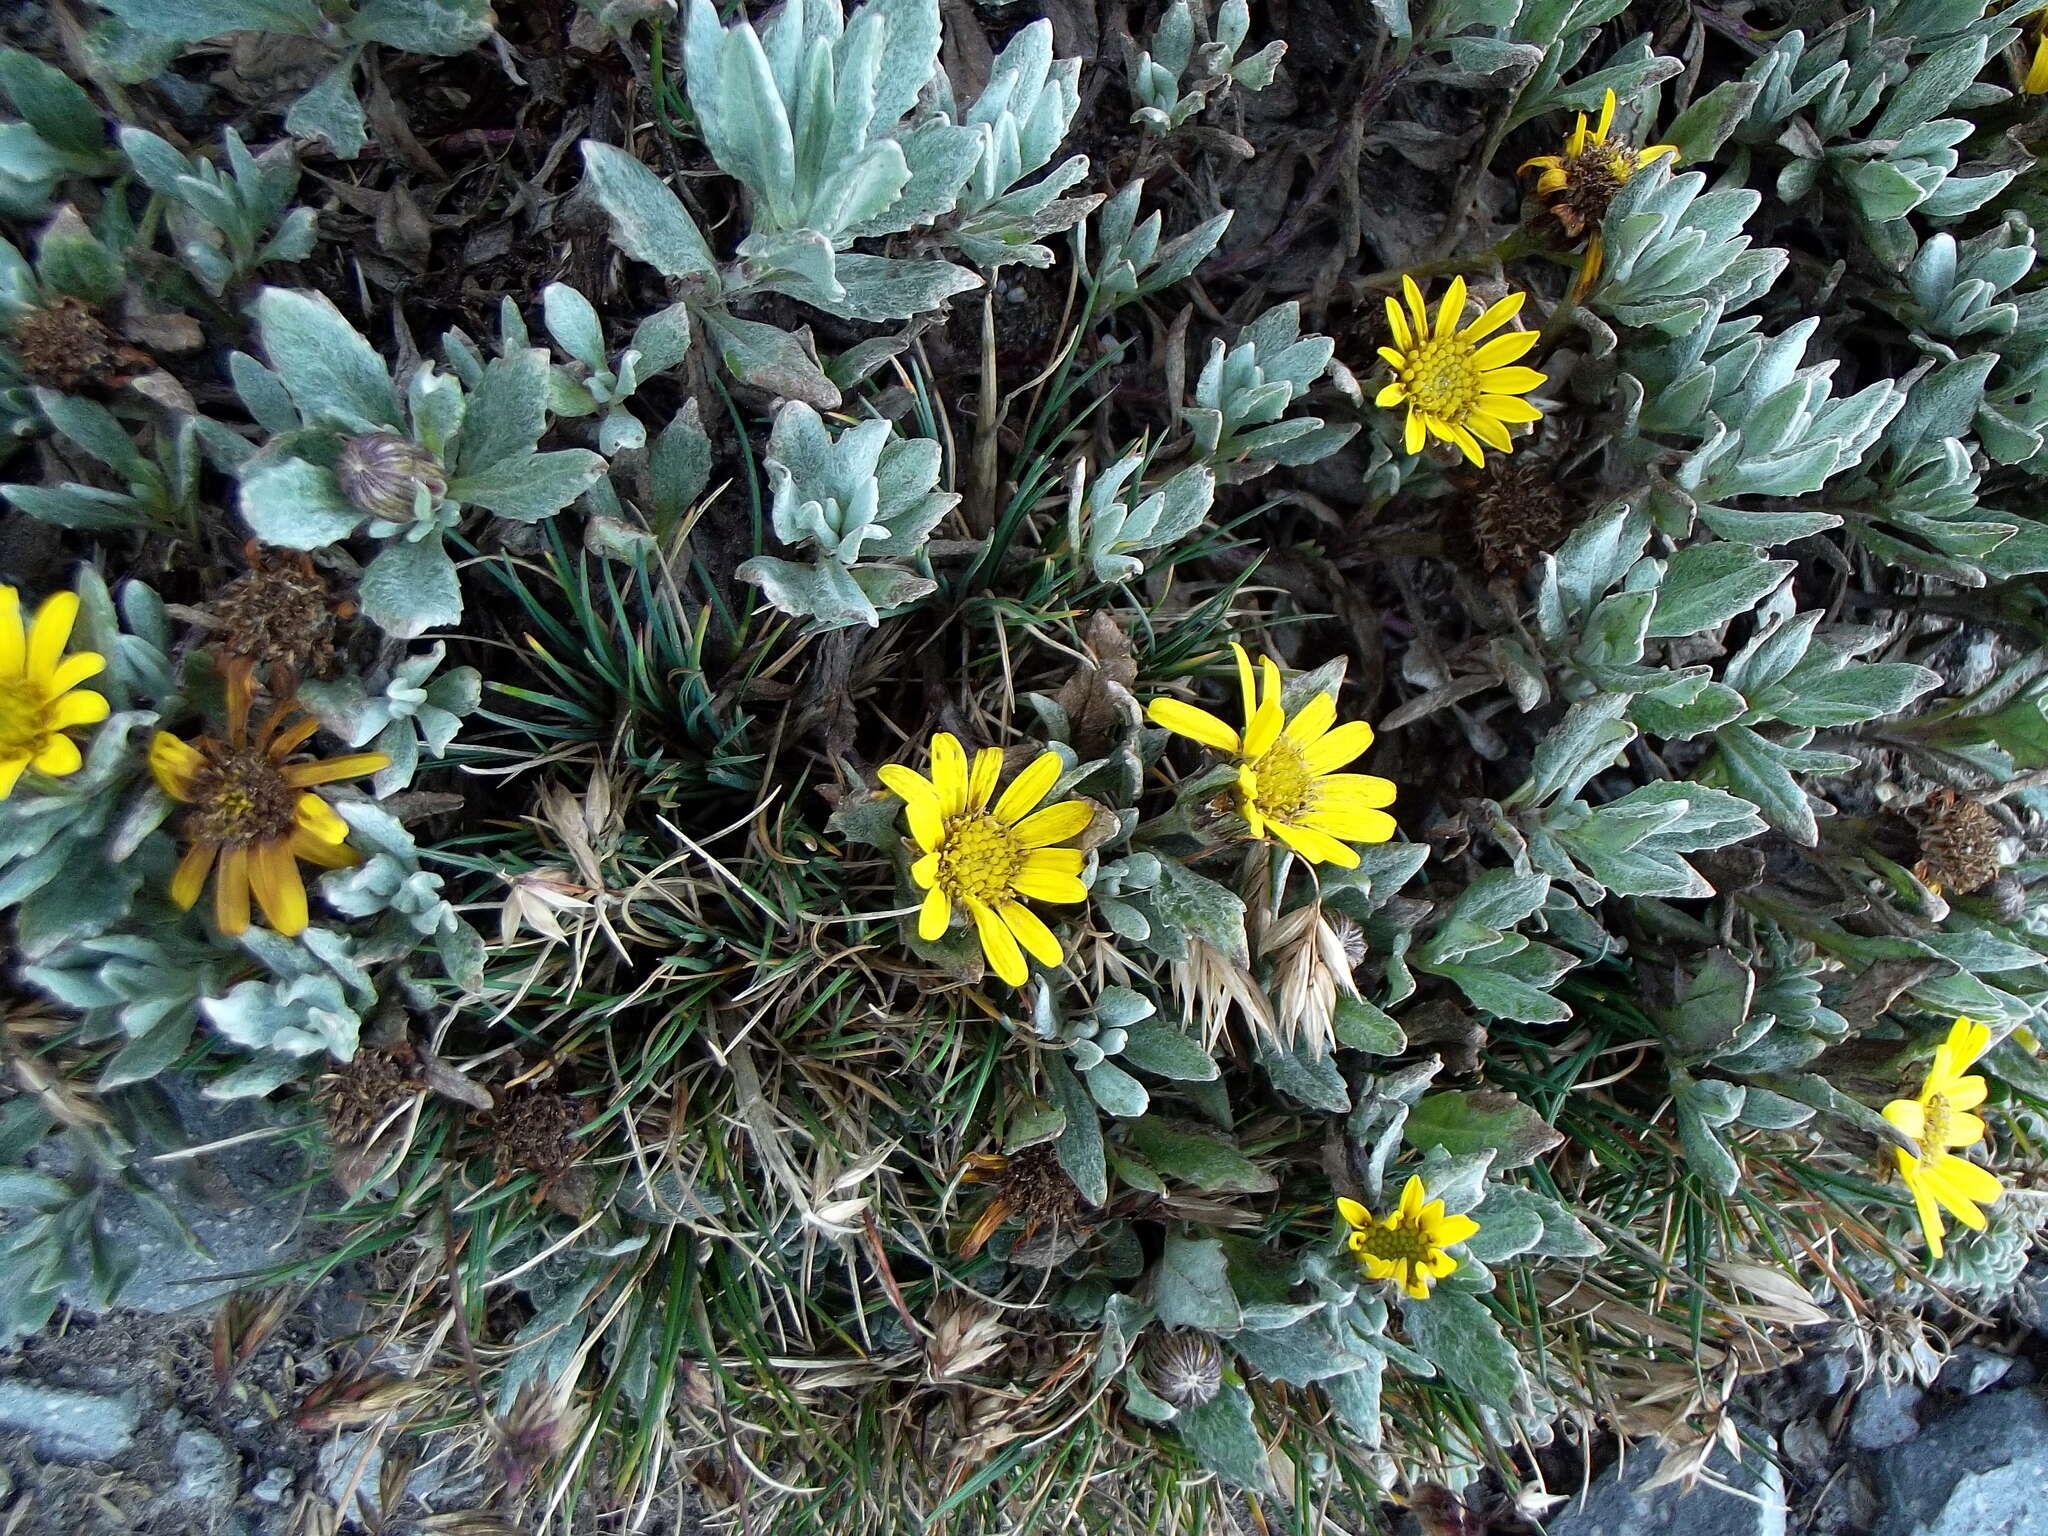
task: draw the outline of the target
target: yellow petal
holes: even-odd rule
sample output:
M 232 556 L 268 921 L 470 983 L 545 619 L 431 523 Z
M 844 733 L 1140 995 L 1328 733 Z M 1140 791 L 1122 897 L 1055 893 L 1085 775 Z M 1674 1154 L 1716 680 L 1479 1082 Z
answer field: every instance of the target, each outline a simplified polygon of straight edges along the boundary
M 1354 774 L 1331 774 L 1318 777 L 1315 787 L 1315 804 L 1322 809 L 1382 809 L 1394 803 L 1399 789 L 1392 781 L 1378 776 Z
M 108 699 L 96 692 L 79 690 L 66 693 L 55 699 L 48 709 L 45 722 L 50 730 L 61 730 L 104 721 L 109 715 Z
M 1327 732 L 1335 721 L 1336 707 L 1334 698 L 1326 691 L 1313 696 L 1287 724 L 1284 731 L 1285 736 L 1298 745 L 1305 746 L 1315 741 Z
M 2003 1186 L 1994 1173 L 1966 1159 L 1945 1153 L 1924 1176 L 1939 1198 L 1952 1195 L 1961 1201 L 1988 1204 L 1996 1202 L 2003 1195 Z
M 1447 433 L 1450 439 L 1473 465 L 1483 467 L 1485 461 L 1482 447 L 1469 429 L 1462 424 L 1448 424 Z
M 1975 1063 L 1991 1045 L 1991 1032 L 1988 1026 L 1966 1017 L 1959 1017 L 1953 1023 L 1945 1044 L 1948 1051 L 1952 1070 L 1959 1074 Z
M 1249 654 L 1241 644 L 1232 641 L 1231 647 L 1240 688 L 1242 717 L 1247 726 L 1256 714 L 1259 700 L 1254 668 Z
M 250 884 L 256 901 L 270 927 L 283 936 L 292 937 L 303 931 L 308 921 L 307 897 L 303 881 L 286 843 L 279 840 L 257 845 L 250 850 L 249 863 Z
M 195 778 L 206 762 L 201 754 L 185 742 L 167 732 L 159 731 L 153 736 L 149 752 L 149 765 L 158 784 L 173 800 L 190 803 Z
M 181 858 L 174 872 L 169 888 L 170 899 L 181 909 L 189 911 L 196 903 L 203 889 L 206 878 L 212 867 L 217 850 L 214 844 L 201 842 L 193 845 Z
M 26 676 L 46 683 L 56 669 L 70 636 L 79 607 L 79 600 L 75 592 L 60 591 L 47 598 L 38 609 L 27 638 Z
M 931 745 L 931 778 L 937 792 L 942 816 L 947 819 L 963 814 L 967 806 L 968 773 L 965 752 L 958 739 L 950 733 L 942 732 L 933 737 Z
M 1085 830 L 1093 819 L 1093 809 L 1088 803 L 1076 800 L 1060 802 L 1034 812 L 1016 824 L 1013 830 L 1016 837 L 1025 847 L 1034 849 L 1065 841 Z
M 1407 358 L 1403 353 L 1390 346 L 1382 346 L 1376 349 L 1379 356 L 1398 372 L 1407 369 Z
M 1447 1216 L 1438 1229 L 1433 1240 L 1440 1246 L 1448 1247 L 1464 1242 L 1480 1230 L 1479 1224 L 1467 1215 Z
M 1060 775 L 1063 765 L 1058 754 L 1048 751 L 1041 754 L 1016 776 L 996 804 L 994 813 L 998 820 L 1009 825 L 1014 825 L 1022 820 L 1042 802 Z
M 1466 427 L 1482 444 L 1503 453 L 1512 453 L 1513 441 L 1505 426 L 1499 419 L 1475 409 L 1467 418 Z
M 81 651 L 64 658 L 58 663 L 47 684 L 47 692 L 52 698 L 64 694 L 90 678 L 100 674 L 105 668 L 105 658 L 95 651 Z
M 1159 698 L 1150 703 L 1147 714 L 1152 723 L 1171 732 L 1188 738 L 1219 751 L 1237 753 L 1239 746 L 1238 733 L 1214 715 L 1196 706 L 1172 698 Z
M 1984 1077 L 1973 1074 L 1956 1078 L 1946 1086 L 1943 1096 L 1952 1110 L 1963 1111 L 1976 1109 L 1983 1104 L 1987 1095 L 1987 1085 Z
M 1397 381 L 1386 385 L 1375 396 L 1375 406 L 1382 408 L 1390 408 L 1400 405 L 1407 397 L 1406 388 Z
M 935 887 L 929 891 L 920 908 L 918 926 L 919 937 L 926 942 L 935 942 L 943 936 L 950 924 L 952 911 L 950 902 L 943 891 Z
M 10 756 L 0 759 L 0 801 L 7 799 L 12 793 L 28 767 L 29 759 L 25 756 Z
M 1003 759 L 1003 751 L 993 746 L 978 751 L 973 760 L 968 791 L 968 809 L 981 810 L 987 807 L 1000 776 Z
M 286 783 L 296 788 L 305 788 L 378 772 L 391 765 L 388 755 L 377 752 L 364 752 L 286 765 L 281 771 Z
M 945 824 L 941 817 L 938 800 L 934 798 L 906 801 L 906 817 L 913 839 L 921 850 L 927 853 L 934 853 L 945 840 Z
M 1333 773 L 1349 764 L 1371 747 L 1374 739 L 1372 727 L 1364 721 L 1349 721 L 1337 726 L 1302 750 L 1309 773 L 1318 777 Z
M 303 825 L 296 825 L 290 835 L 288 845 L 294 858 L 328 869 L 350 868 L 360 864 L 363 858 L 344 843 L 331 842 L 306 830 Z
M 1670 144 L 1659 144 L 1645 147 L 1637 152 L 1634 169 L 1639 171 L 1646 168 L 1659 159 L 1668 156 L 1676 161 L 1679 155 L 1678 147 Z
M 1011 881 L 1012 890 L 1020 897 L 1057 904 L 1075 904 L 1087 900 L 1087 890 L 1076 874 L 1037 861 L 1049 854 L 1065 851 L 1072 851 L 1079 857 L 1079 850 L 1035 850 Z
M 1313 863 L 1327 863 L 1343 868 L 1356 868 L 1360 861 L 1356 850 L 1328 833 L 1302 824 L 1271 821 L 1268 824 L 1273 835 L 1283 844 Z
M 26 662 L 26 637 L 22 618 L 19 592 L 14 586 L 0 585 L 0 678 L 18 678 L 24 674 Z
M 37 772 L 54 777 L 64 776 L 77 772 L 82 765 L 82 757 L 78 746 L 70 737 L 60 734 L 52 734 L 46 738 L 42 747 L 33 760 L 33 767 Z
M 222 851 L 215 883 L 215 909 L 216 923 L 224 934 L 237 937 L 248 929 L 250 922 L 250 891 L 248 850 L 244 848 L 230 848 Z
M 331 845 L 341 844 L 345 839 L 348 831 L 347 824 L 327 802 L 317 795 L 307 792 L 299 795 L 294 808 L 294 827 L 319 841 Z
M 1987 1134 L 1988 1128 L 1983 1118 L 1971 1113 L 1951 1110 L 1944 1128 L 1944 1144 L 1950 1148 L 1967 1147 L 1981 1142 Z
M 1411 1175 L 1404 1186 L 1398 1208 L 1398 1215 L 1404 1218 L 1412 1218 L 1420 1213 L 1426 1199 L 1426 1189 L 1419 1175 Z
M 1418 341 L 1425 341 L 1432 336 L 1427 307 L 1421 290 L 1412 277 L 1404 274 L 1402 280 L 1403 290 L 1413 321 Z
M 1436 335 L 1446 336 L 1455 334 L 1462 319 L 1468 296 L 1467 283 L 1461 275 L 1454 277 L 1441 302 L 1437 314 Z
M 935 852 L 923 855 L 912 863 L 910 870 L 912 880 L 920 889 L 929 890 L 935 886 L 941 865 L 941 856 Z
M 1368 1227 L 1372 1221 L 1370 1213 L 1362 1204 L 1347 1197 L 1338 1197 L 1336 1203 L 1338 1211 L 1347 1224 L 1353 1227 Z
M 1904 1135 L 1917 1143 L 1925 1137 L 1925 1119 L 1923 1106 L 1916 1101 L 1900 1099 L 1889 1102 L 1881 1112 L 1884 1119 Z
M 929 780 L 906 766 L 897 764 L 886 764 L 877 770 L 878 778 L 887 789 L 907 802 L 922 799 L 929 800 L 936 809 L 939 793 Z
M 1257 807 L 1259 790 L 1256 769 L 1249 763 L 1244 763 L 1239 766 L 1238 779 L 1241 813 L 1246 821 L 1249 833 L 1253 838 L 1264 838 L 1266 834 L 1266 822 Z
M 1404 351 L 1412 350 L 1415 345 L 1415 338 L 1407 318 L 1398 302 L 1391 296 L 1387 296 L 1384 301 L 1390 329 L 1396 345 Z
M 1311 831 L 1322 833 L 1346 843 L 1378 844 L 1390 841 L 1398 828 L 1394 819 L 1382 811 L 1366 809 L 1328 808 L 1319 806 L 1299 817 L 1298 825 Z
M 1474 415 L 1482 415 L 1497 421 L 1510 422 L 1534 422 L 1542 419 L 1542 411 L 1518 396 L 1488 393 L 1479 396 Z
M 1258 710 L 1248 723 L 1242 742 L 1242 753 L 1246 758 L 1256 759 L 1264 755 L 1278 738 L 1286 722 L 1281 700 L 1283 685 L 1278 667 L 1271 657 L 1261 657 L 1262 688 Z
M 1404 428 L 1404 451 L 1411 456 L 1420 453 L 1426 444 L 1424 420 L 1411 406 Z
M 1483 394 L 1520 395 L 1548 384 L 1546 375 L 1534 369 L 1510 366 L 1492 369 L 1479 375 L 1480 390 Z
M 1029 972 L 1015 936 L 994 909 L 978 900 L 970 906 L 981 946 L 991 968 L 1000 979 L 1013 986 L 1021 986 L 1027 981 Z
M 1480 370 L 1494 369 L 1514 362 L 1526 354 L 1540 339 L 1540 332 L 1529 330 L 1514 330 L 1492 338 L 1477 346 L 1473 356 L 1473 365 Z
M 1928 1245 L 1930 1256 L 1935 1259 L 1941 1258 L 1944 1251 L 1944 1225 L 1939 1207 L 1934 1199 L 1931 1191 L 1921 1179 L 1909 1176 L 1907 1182 L 1914 1201 L 1916 1213 Z
M 1603 102 L 1595 137 L 1603 143 L 1606 139 L 1611 127 L 1617 104 L 1614 91 L 1610 88 L 1604 92 Z
M 1021 903 L 1009 901 L 999 911 L 999 916 L 1012 932 L 1025 952 L 1047 967 L 1057 967 L 1063 961 L 1063 951 L 1057 938 L 1037 915 Z

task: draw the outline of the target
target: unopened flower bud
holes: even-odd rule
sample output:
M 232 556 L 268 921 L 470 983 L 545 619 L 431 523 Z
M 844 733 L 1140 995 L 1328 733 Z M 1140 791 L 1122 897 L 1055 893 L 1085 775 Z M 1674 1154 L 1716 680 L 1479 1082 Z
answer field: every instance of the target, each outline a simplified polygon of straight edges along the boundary
M 1147 1386 L 1163 1400 L 1180 1409 L 1204 1406 L 1216 1396 L 1222 1384 L 1222 1355 L 1214 1340 L 1207 1333 L 1189 1330 L 1168 1332 L 1146 1346 L 1143 1374 Z
M 337 479 L 348 502 L 364 513 L 393 523 L 412 520 L 418 488 L 425 487 L 431 501 L 438 502 L 448 487 L 445 472 L 435 458 L 419 445 L 393 432 L 378 431 L 349 438 L 343 443 L 336 466 Z

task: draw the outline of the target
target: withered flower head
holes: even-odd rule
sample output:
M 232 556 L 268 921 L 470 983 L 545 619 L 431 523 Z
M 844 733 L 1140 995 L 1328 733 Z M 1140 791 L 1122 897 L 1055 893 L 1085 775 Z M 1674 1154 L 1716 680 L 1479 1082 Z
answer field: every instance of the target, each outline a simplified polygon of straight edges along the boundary
M 1558 545 L 1579 519 L 1582 504 L 1558 480 L 1555 462 L 1537 454 L 1520 459 L 1490 462 L 1485 471 L 1466 475 L 1458 482 L 1467 520 L 1454 520 L 1446 535 L 1447 552 L 1488 576 L 1520 576 Z
M 961 1256 L 973 1256 L 1012 1215 L 1024 1219 L 1027 1235 L 1048 1222 L 1071 1222 L 1079 1213 L 1083 1202 L 1080 1193 L 1061 1167 L 1051 1143 L 1040 1143 L 1013 1154 L 977 1153 L 968 1155 L 967 1181 L 995 1183 L 995 1195 L 961 1243 Z
M 121 384 L 127 375 L 152 366 L 150 355 L 118 339 L 91 305 L 67 294 L 26 310 L 13 323 L 12 336 L 24 374 L 34 383 L 66 393 L 105 392 Z
M 409 1050 L 402 1054 L 364 1047 L 348 1062 L 324 1075 L 314 1092 L 314 1101 L 324 1112 L 332 1142 L 345 1147 L 364 1147 L 395 1108 L 428 1086 Z
M 1920 858 L 1914 873 L 1934 891 L 1967 894 L 1990 884 L 2001 873 L 2001 830 L 1998 821 L 1981 802 L 1959 796 L 1951 789 L 1940 790 L 1923 802 L 1914 818 L 1919 840 Z
M 567 1095 L 549 1089 L 525 1088 L 505 1093 L 489 1118 L 494 1168 L 501 1178 L 525 1171 L 551 1178 L 560 1176 L 578 1162 L 581 1149 L 574 1133 L 586 1122 L 581 1107 Z
M 1221 1388 L 1223 1362 L 1220 1350 L 1211 1335 L 1195 1330 L 1172 1330 L 1152 1340 L 1144 1351 L 1143 1375 L 1146 1385 L 1160 1398 L 1178 1408 L 1200 1407 L 1213 1399 Z
M 1580 112 L 1574 132 L 1568 137 L 1561 153 L 1531 158 L 1519 170 L 1539 170 L 1536 192 L 1567 237 L 1575 241 L 1590 229 L 1597 230 L 1613 198 L 1634 175 L 1662 157 L 1679 153 L 1674 145 L 1653 145 L 1637 151 L 1627 140 L 1608 138 L 1617 104 L 1613 90 L 1606 91 L 1597 125 L 1589 130 L 1586 115 Z
M 408 522 L 414 517 L 417 492 L 424 487 L 431 501 L 438 501 L 448 488 L 444 469 L 425 448 L 394 432 L 378 431 L 351 437 L 343 443 L 336 464 L 336 477 L 346 499 L 361 512 L 390 522 Z
M 251 569 L 228 584 L 208 608 L 220 626 L 220 655 L 243 667 L 265 669 L 270 675 L 321 678 L 331 674 L 334 661 L 334 638 L 337 622 L 352 606 L 338 600 L 331 585 L 305 552 L 270 550 L 251 540 L 245 552 Z

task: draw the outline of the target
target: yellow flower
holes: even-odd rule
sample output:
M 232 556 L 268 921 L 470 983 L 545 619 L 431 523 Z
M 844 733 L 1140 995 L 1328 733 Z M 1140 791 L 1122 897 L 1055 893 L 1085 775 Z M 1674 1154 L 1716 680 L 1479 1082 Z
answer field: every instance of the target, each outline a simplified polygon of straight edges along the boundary
M 1990 1045 L 1990 1029 L 1967 1018 L 1957 1018 L 1945 1042 L 1939 1046 L 1918 1097 L 1895 1100 L 1884 1106 L 1884 1119 L 1917 1144 L 1917 1153 L 1894 1147 L 1900 1175 L 1912 1194 L 1932 1258 L 1943 1256 L 1943 1207 L 1969 1228 L 1982 1231 L 1988 1224 L 1979 1206 L 1997 1201 L 2003 1188 L 1996 1175 L 1948 1150 L 1977 1144 L 1986 1136 L 1986 1123 L 1973 1111 L 1983 1103 L 1988 1089 L 1983 1076 L 1963 1074 Z
M 905 801 L 911 833 L 922 855 L 912 866 L 912 879 L 928 893 L 919 916 L 918 934 L 928 942 L 942 937 L 957 912 L 970 916 L 989 965 L 1002 980 L 1016 987 L 1028 979 L 1025 953 L 1051 967 L 1062 963 L 1060 942 L 1021 898 L 1057 903 L 1082 903 L 1088 894 L 1079 877 L 1085 859 L 1081 850 L 1058 846 L 1083 832 L 1092 820 L 1092 807 L 1077 799 L 1039 807 L 1062 771 L 1061 758 L 1049 750 L 1034 760 L 996 797 L 1004 753 L 992 747 L 977 752 L 971 768 L 961 743 L 951 733 L 940 733 L 931 740 L 929 779 L 902 765 L 881 767 L 882 783 Z
M 308 923 L 307 893 L 297 865 L 300 859 L 328 869 L 359 864 L 360 856 L 346 845 L 347 823 L 310 787 L 379 771 L 391 761 L 382 753 L 355 753 L 324 760 L 293 763 L 288 760 L 318 727 L 309 715 L 285 725 L 297 708 L 295 699 L 280 703 L 250 732 L 251 684 L 246 667 L 227 673 L 228 727 L 225 740 L 205 736 L 191 743 L 159 730 L 151 744 L 148 762 L 159 785 L 170 798 L 190 807 L 182 828 L 190 846 L 173 873 L 169 895 L 180 908 L 192 908 L 216 863 L 215 916 L 221 932 L 235 936 L 249 928 L 252 892 L 268 925 L 284 936 L 297 936 Z
M 2023 92 L 2032 95 L 2048 93 L 2048 30 L 2039 30 L 2037 34 L 2029 67 L 2023 82 Z
M 1637 150 L 1624 140 L 1609 140 L 1616 105 L 1614 91 L 1606 91 L 1597 126 L 1589 130 L 1586 114 L 1578 114 L 1577 123 L 1561 154 L 1535 157 L 1523 163 L 1519 171 L 1541 170 L 1535 191 L 1569 237 L 1575 239 L 1591 228 L 1596 230 L 1614 196 L 1638 172 L 1660 158 L 1679 153 L 1675 145 L 1659 144 Z
M 79 770 L 83 760 L 78 746 L 64 731 L 106 720 L 110 709 L 104 696 L 78 686 L 105 669 L 105 657 L 91 651 L 64 654 L 80 604 L 75 592 L 57 592 L 42 602 L 29 626 L 24 627 L 18 590 L 11 586 L 0 586 L 0 801 L 9 796 L 27 768 L 49 776 L 65 776 Z
M 1459 328 L 1468 301 L 1465 279 L 1454 278 L 1437 311 L 1433 328 L 1423 293 L 1411 277 L 1402 278 L 1408 313 L 1390 295 L 1384 303 L 1395 345 L 1379 347 L 1379 353 L 1394 369 L 1395 379 L 1380 391 L 1374 402 L 1383 409 L 1407 404 L 1404 447 L 1410 455 L 1421 451 L 1429 435 L 1457 446 L 1474 465 L 1484 464 L 1482 443 L 1504 453 L 1513 451 L 1508 424 L 1540 421 L 1542 412 L 1520 397 L 1547 382 L 1542 372 L 1514 364 L 1538 342 L 1538 332 L 1519 330 L 1483 340 L 1518 314 L 1527 295 L 1513 291 L 1487 308 L 1469 327 Z
M 1392 838 L 1396 822 L 1383 810 L 1395 800 L 1396 785 L 1380 777 L 1337 772 L 1371 747 L 1374 732 L 1364 721 L 1335 725 L 1336 703 L 1328 692 L 1317 693 L 1288 720 L 1283 707 L 1280 671 L 1271 658 L 1261 658 L 1263 688 L 1255 680 L 1252 662 L 1242 646 L 1234 644 L 1246 726 L 1241 734 L 1209 711 L 1172 698 L 1153 700 L 1147 714 L 1153 724 L 1239 758 L 1237 804 L 1254 838 L 1274 838 L 1311 861 L 1354 868 L 1360 860 L 1348 843 L 1382 843 Z
M 1425 1186 L 1419 1176 L 1409 1177 L 1397 1208 L 1383 1219 L 1375 1219 L 1367 1207 L 1341 1196 L 1336 1203 L 1344 1220 L 1352 1229 L 1347 1244 L 1372 1280 L 1393 1279 L 1409 1297 L 1427 1300 L 1432 1284 L 1456 1271 L 1459 1261 L 1446 1250 L 1471 1238 L 1481 1227 L 1467 1215 L 1447 1215 L 1442 1199 L 1425 1202 Z

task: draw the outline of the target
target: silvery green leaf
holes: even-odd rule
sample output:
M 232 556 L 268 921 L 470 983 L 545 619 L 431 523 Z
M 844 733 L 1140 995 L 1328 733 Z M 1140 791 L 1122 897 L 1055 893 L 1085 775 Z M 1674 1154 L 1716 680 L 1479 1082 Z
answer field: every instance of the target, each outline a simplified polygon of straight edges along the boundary
M 16 48 L 0 49 L 0 91 L 37 137 L 72 160 L 76 169 L 88 173 L 105 169 L 109 157 L 105 124 L 89 96 L 62 71 Z
M 1254 1424 L 1250 1400 L 1242 1386 L 1228 1381 L 1208 1403 L 1179 1409 L 1173 1421 L 1175 1432 L 1201 1464 L 1229 1486 L 1264 1494 L 1273 1486 L 1265 1448 Z
M 1060 1167 L 1089 1204 L 1100 1206 L 1109 1196 L 1100 1119 L 1093 1101 L 1077 1077 L 1057 1055 L 1047 1056 L 1044 1063 L 1050 1101 L 1064 1115 L 1064 1125 L 1052 1144 Z
M 243 480 L 238 495 L 238 506 L 245 524 L 264 542 L 288 549 L 316 549 L 350 536 L 364 520 L 364 514 L 345 499 L 331 471 L 307 460 L 287 458 L 256 467 Z
M 56 432 L 131 483 L 142 479 L 150 472 L 147 465 L 126 428 L 99 402 L 39 387 L 33 395 L 38 408 Z
M 100 306 L 111 304 L 122 290 L 126 279 L 125 265 L 118 252 L 101 243 L 74 208 L 67 204 L 59 208 L 37 238 L 36 275 L 42 287 Z
M 804 339 L 767 323 L 741 319 L 714 308 L 698 312 L 726 367 L 742 381 L 788 399 L 803 402 L 821 409 L 837 409 L 842 395 L 818 364 L 814 350 Z
M 388 542 L 365 570 L 357 591 L 363 613 L 396 639 L 415 638 L 432 628 L 452 626 L 462 617 L 462 598 L 456 569 L 438 534 L 417 541 L 401 539 Z
M 118 131 L 118 138 L 123 153 L 136 173 L 151 190 L 167 197 L 176 197 L 179 180 L 192 172 L 192 165 L 185 155 L 159 136 L 139 127 L 124 125 Z
M 653 508 L 657 516 L 669 520 L 681 519 L 709 482 L 713 447 L 703 428 L 698 403 L 692 397 L 656 439 L 649 463 Z
M 680 363 L 687 354 L 691 338 L 690 313 L 686 305 L 672 304 L 643 319 L 632 332 L 631 349 L 640 356 L 639 377 L 643 381 Z
M 552 283 L 542 290 L 543 320 L 551 336 L 571 356 L 594 371 L 604 371 L 607 361 L 602 324 L 595 309 L 580 291 L 568 284 Z
M 1214 1060 L 1195 1040 L 1162 1022 L 1146 1021 L 1125 1025 L 1126 1037 L 1121 1055 L 1124 1060 L 1157 1076 L 1179 1081 L 1210 1081 L 1216 1078 L 1219 1070 Z
M 365 113 L 352 83 L 357 54 L 351 49 L 338 64 L 293 102 L 284 119 L 285 131 L 294 136 L 324 142 L 338 158 L 353 160 L 368 143 Z
M 325 20 L 314 0 L 99 0 L 103 7 L 133 30 L 145 36 L 183 43 L 200 41 L 234 32 L 258 30 L 302 37 L 319 37 Z
M 403 429 L 398 397 L 379 355 L 324 295 L 265 287 L 254 304 L 259 336 L 266 354 L 303 415 L 311 421 L 345 431 L 362 432 L 380 428 Z
M 646 429 L 636 416 L 623 407 L 615 407 L 606 413 L 599 426 L 599 453 L 608 458 L 616 457 L 620 452 L 640 449 L 646 441 Z
M 580 448 L 519 455 L 502 459 L 475 473 L 449 482 L 448 498 L 463 504 L 480 506 L 503 517 L 529 523 L 554 515 L 606 474 L 607 466 L 602 456 Z
M 1151 1100 L 1143 1085 L 1115 1064 L 1106 1060 L 1099 1060 L 1082 1074 L 1091 1094 L 1104 1111 L 1119 1119 L 1135 1119 L 1145 1114 Z
M 1684 637 L 1712 630 L 1749 611 L 1781 583 L 1796 561 L 1766 559 L 1750 546 L 1721 542 L 1692 545 L 1680 551 L 1673 559 L 1658 590 L 1658 601 L 1650 622 L 1649 634 L 1656 638 Z
M 717 296 L 716 260 L 683 204 L 652 170 L 620 148 L 587 140 L 581 145 L 591 192 L 612 221 L 615 240 L 627 254 L 656 268 L 666 276 L 699 280 L 708 298 Z
M 503 463 L 529 455 L 546 429 L 550 367 L 544 349 L 523 347 L 491 359 L 484 367 L 481 380 L 467 399 L 455 460 L 450 468 L 457 479 L 470 479 Z
M 360 0 L 354 17 L 344 24 L 344 32 L 354 40 L 379 43 L 415 54 L 450 56 L 467 52 L 489 36 L 494 18 L 487 0 Z
M 940 261 L 898 259 L 847 253 L 837 256 L 836 273 L 842 296 L 819 306 L 847 318 L 869 321 L 905 319 L 939 308 L 951 297 L 983 286 L 980 276 L 964 268 Z
M 822 628 L 834 628 L 856 623 L 873 626 L 879 623 L 880 613 L 846 568 L 833 559 L 805 565 L 769 556 L 756 556 L 737 567 L 736 576 L 760 587 L 773 605 L 782 612 L 811 619 Z

